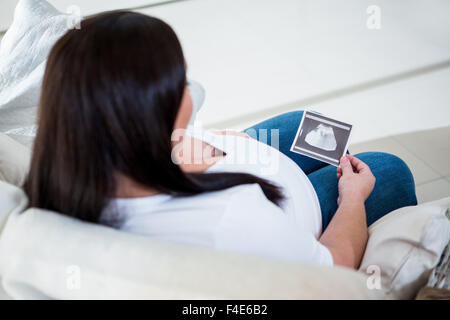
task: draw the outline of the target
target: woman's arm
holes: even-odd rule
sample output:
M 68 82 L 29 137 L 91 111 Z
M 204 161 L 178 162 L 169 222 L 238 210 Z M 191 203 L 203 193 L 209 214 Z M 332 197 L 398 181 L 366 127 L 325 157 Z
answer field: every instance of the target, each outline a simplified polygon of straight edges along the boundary
M 334 264 L 356 269 L 360 265 L 368 237 L 365 208 L 364 203 L 373 189 L 375 182 L 375 178 L 367 165 L 360 160 L 350 155 L 348 155 L 342 158 L 337 173 L 339 180 L 339 188 L 338 209 L 330 223 L 320 238 L 320 242 L 327 247 L 333 256 Z

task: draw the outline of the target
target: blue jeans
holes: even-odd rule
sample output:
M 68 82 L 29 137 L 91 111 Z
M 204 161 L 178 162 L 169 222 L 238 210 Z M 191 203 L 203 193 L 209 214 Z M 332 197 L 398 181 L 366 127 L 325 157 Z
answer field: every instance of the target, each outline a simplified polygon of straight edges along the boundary
M 367 152 L 354 155 L 369 166 L 373 174 L 377 178 L 373 191 L 365 203 L 368 226 L 388 213 L 396 209 L 417 204 L 414 179 L 407 165 L 399 158 L 390 154 L 379 152 Z M 321 208 L 323 231 L 327 227 L 337 210 L 338 186 L 338 180 L 336 176 L 336 167 L 320 161 L 289 151 L 294 139 L 304 111 L 293 111 L 268 119 L 245 130 L 255 129 L 259 140 L 259 129 L 279 129 L 279 150 L 294 161 L 304 171 L 311 182 L 317 194 Z M 271 144 L 270 130 L 268 133 L 263 142 Z

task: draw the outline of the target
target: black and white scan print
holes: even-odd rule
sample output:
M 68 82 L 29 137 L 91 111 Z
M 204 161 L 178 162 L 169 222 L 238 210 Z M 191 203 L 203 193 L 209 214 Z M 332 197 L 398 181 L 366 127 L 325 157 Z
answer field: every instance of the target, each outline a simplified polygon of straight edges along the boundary
M 339 159 L 346 153 L 352 130 L 352 125 L 330 118 L 315 112 L 305 111 L 295 138 L 291 147 L 291 151 L 337 166 L 339 165 Z

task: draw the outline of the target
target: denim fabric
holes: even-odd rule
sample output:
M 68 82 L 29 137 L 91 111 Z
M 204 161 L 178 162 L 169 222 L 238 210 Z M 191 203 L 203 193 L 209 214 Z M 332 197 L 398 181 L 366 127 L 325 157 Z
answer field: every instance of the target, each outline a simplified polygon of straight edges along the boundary
M 264 121 L 243 131 L 249 133 L 252 137 L 271 145 L 270 129 L 279 129 L 279 150 L 294 161 L 307 175 L 317 194 L 321 209 L 323 230 L 327 227 L 337 209 L 338 185 L 338 180 L 336 176 L 336 167 L 320 161 L 289 151 L 294 139 L 304 111 L 295 111 L 280 115 Z M 367 219 L 368 226 L 388 213 L 396 209 L 417 204 L 414 179 L 407 165 L 399 158 L 390 154 L 379 152 L 367 152 L 354 155 L 369 166 L 376 179 L 375 188 L 365 203 Z M 269 133 L 264 135 L 264 139 L 261 140 L 260 129 L 266 129 Z M 256 130 L 256 138 L 254 135 Z

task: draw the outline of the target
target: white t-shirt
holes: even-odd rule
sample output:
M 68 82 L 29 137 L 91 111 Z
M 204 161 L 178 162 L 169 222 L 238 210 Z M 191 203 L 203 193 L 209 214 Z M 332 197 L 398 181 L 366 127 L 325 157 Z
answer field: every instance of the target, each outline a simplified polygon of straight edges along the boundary
M 207 247 L 288 261 L 327 265 L 332 265 L 333 261 L 329 250 L 318 241 L 321 231 L 321 219 L 320 206 L 315 192 L 309 180 L 301 169 L 289 158 L 276 149 L 255 140 L 237 136 L 217 135 L 207 131 L 194 129 L 190 127 L 188 134 L 225 152 L 226 156 L 207 170 L 207 172 L 239 172 L 248 173 L 265 178 L 280 186 L 286 198 L 280 208 L 267 199 L 259 185 L 255 184 L 238 186 L 224 190 L 187 197 L 174 197 L 162 194 L 140 198 L 113 199 L 102 213 L 101 222 L 107 224 L 113 224 L 121 230 L 150 236 L 157 239 Z

